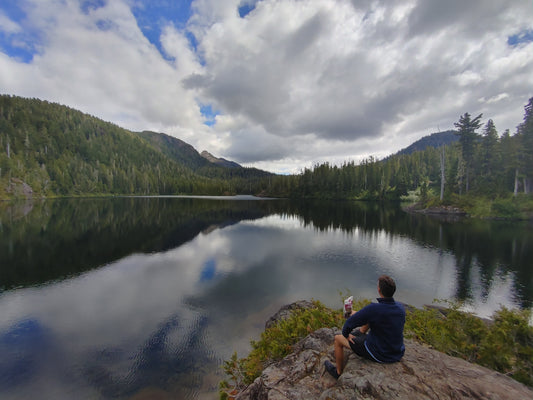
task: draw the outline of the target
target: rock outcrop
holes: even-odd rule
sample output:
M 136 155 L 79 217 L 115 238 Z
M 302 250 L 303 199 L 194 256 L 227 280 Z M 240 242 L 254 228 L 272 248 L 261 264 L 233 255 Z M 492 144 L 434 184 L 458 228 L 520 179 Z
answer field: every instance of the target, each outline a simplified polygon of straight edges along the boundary
M 31 198 L 33 195 L 33 190 L 30 185 L 18 178 L 12 178 L 6 188 L 6 193 L 10 194 L 16 197 L 20 197 Z
M 241 400 L 252 399 L 259 400 L 318 399 L 325 400 L 364 399 L 368 400 L 405 399 L 533 399 L 533 391 L 526 386 L 506 376 L 491 370 L 433 350 L 414 341 L 405 340 L 406 350 L 403 360 L 394 364 L 379 364 L 359 357 L 350 351 L 345 350 L 346 368 L 337 381 L 324 371 L 324 360 L 334 361 L 333 345 L 334 335 L 340 333 L 339 329 L 323 328 L 314 332 L 295 345 L 293 352 L 282 360 L 266 368 L 260 377 L 235 398 Z

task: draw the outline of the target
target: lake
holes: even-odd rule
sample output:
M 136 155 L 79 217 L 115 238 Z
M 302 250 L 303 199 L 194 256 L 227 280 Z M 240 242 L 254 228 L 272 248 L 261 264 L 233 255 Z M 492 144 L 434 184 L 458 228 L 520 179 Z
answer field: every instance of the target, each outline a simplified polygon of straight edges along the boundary
M 533 225 L 529 222 L 442 220 L 403 212 L 398 205 L 356 202 L 259 200 L 244 196 L 236 198 L 191 198 L 163 197 L 42 200 L 24 203 L 0 202 L 0 398 L 14 399 L 128 399 L 157 394 L 182 399 L 217 399 L 222 363 L 236 350 L 241 357 L 248 352 L 250 339 L 258 339 L 266 320 L 283 305 L 301 299 L 315 299 L 340 310 L 343 295 L 375 299 L 376 281 L 381 274 L 390 274 L 397 282 L 396 299 L 419 307 L 436 299 L 463 301 L 466 309 L 487 317 L 500 307 L 531 308 L 533 299 Z

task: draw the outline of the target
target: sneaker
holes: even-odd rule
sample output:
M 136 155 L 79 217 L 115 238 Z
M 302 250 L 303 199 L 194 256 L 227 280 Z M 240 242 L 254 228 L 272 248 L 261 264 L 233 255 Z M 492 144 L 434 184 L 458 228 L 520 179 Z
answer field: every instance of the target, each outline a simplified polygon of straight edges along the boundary
M 325 366 L 325 370 L 332 376 L 336 379 L 338 379 L 340 376 L 337 371 L 336 366 L 333 364 L 328 360 L 326 360 L 324 364 Z

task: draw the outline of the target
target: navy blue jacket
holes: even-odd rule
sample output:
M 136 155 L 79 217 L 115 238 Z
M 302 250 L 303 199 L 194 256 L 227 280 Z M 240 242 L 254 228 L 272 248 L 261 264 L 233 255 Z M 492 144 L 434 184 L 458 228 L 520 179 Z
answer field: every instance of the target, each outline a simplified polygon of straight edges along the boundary
M 368 323 L 370 328 L 365 344 L 368 351 L 376 361 L 386 363 L 399 361 L 403 356 L 405 349 L 403 341 L 403 332 L 405 321 L 405 310 L 402 304 L 397 302 L 391 297 L 389 298 L 378 298 L 378 303 L 372 303 L 363 308 L 348 318 L 343 327 L 342 332 L 343 336 L 347 338 L 354 328 L 364 325 Z

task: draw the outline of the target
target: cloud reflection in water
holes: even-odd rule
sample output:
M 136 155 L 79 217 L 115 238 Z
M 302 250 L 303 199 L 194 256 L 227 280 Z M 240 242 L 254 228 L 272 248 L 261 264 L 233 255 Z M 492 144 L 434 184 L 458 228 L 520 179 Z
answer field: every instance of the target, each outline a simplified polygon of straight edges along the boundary
M 488 276 L 481 263 L 474 260 L 464 271 L 460 263 L 465 252 L 462 242 L 434 242 L 432 234 L 443 228 L 442 238 L 478 237 L 466 229 L 462 236 L 455 233 L 459 227 L 424 221 L 424 238 L 418 236 L 420 223 L 402 214 L 385 215 L 385 227 L 368 222 L 375 214 L 347 203 L 335 203 L 332 207 L 339 217 L 333 222 L 323 207 L 296 209 L 295 214 L 275 213 L 263 218 L 251 207 L 238 216 L 229 213 L 228 224 L 221 215 L 216 223 L 193 224 L 194 217 L 182 218 L 184 229 L 168 229 L 169 235 L 159 239 L 163 243 L 178 239 L 179 245 L 143 254 L 131 254 L 70 279 L 0 293 L 0 352 L 7 355 L 0 360 L 0 397 L 19 398 L 127 398 L 149 387 L 162 389 L 179 398 L 195 398 L 200 393 L 215 393 L 221 364 L 235 350 L 241 355 L 249 349 L 249 340 L 257 338 L 267 318 L 282 305 L 300 299 L 318 299 L 332 307 L 340 307 L 339 291 L 347 289 L 357 297 L 376 297 L 376 278 L 383 273 L 393 274 L 398 284 L 398 299 L 416 305 L 430 303 L 434 297 L 453 298 L 458 292 L 467 292 L 478 309 L 487 310 L 497 303 L 515 306 L 513 272 Z M 164 215 L 158 223 L 162 224 L 170 219 Z M 202 227 L 193 234 L 189 226 Z M 184 215 L 189 211 L 180 201 Z

